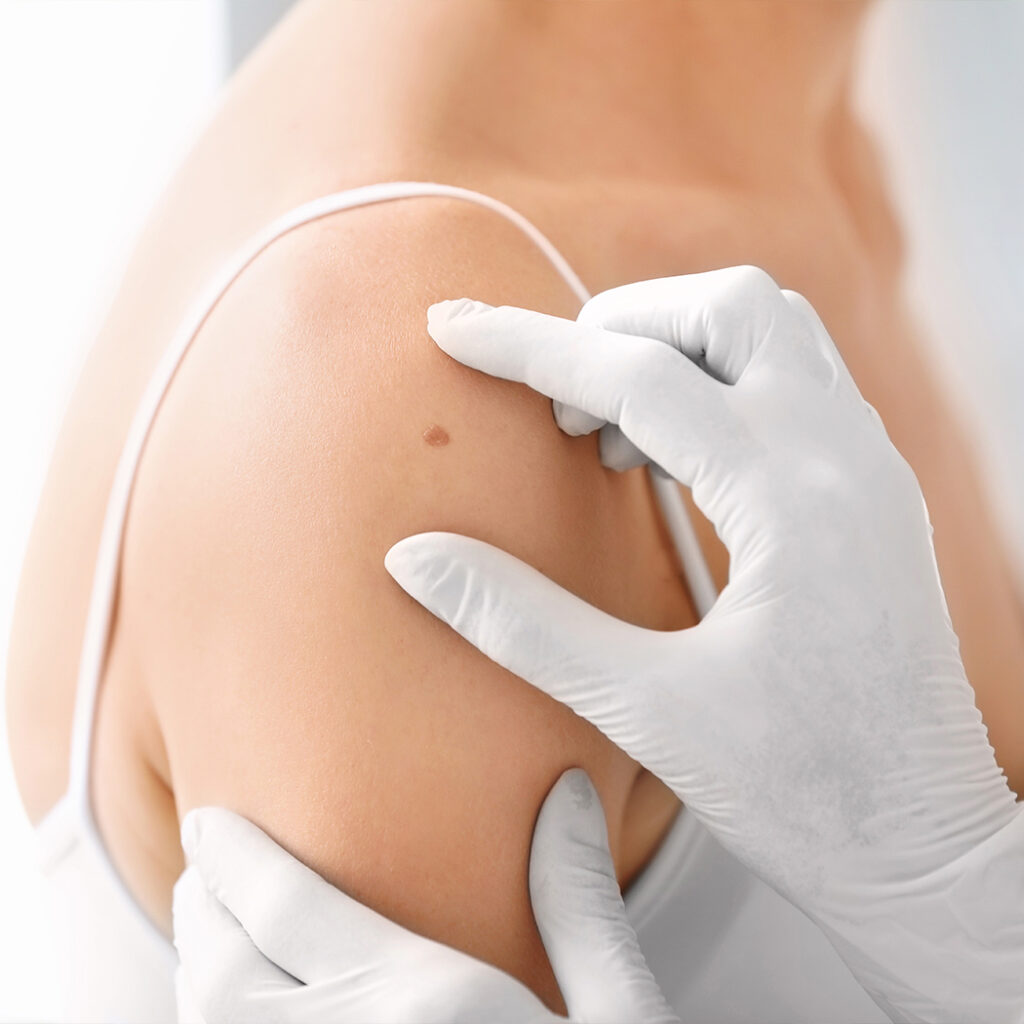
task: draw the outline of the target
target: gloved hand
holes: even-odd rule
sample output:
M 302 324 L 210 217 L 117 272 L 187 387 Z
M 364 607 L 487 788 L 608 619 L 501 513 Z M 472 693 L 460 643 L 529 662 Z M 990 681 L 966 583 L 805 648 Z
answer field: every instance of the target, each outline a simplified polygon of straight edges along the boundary
M 177 981 L 180 1021 L 191 1023 L 196 1012 L 206 1024 L 240 1020 L 250 1024 L 336 1024 L 378 1022 L 507 1022 L 543 1024 L 567 1019 L 550 1012 L 530 990 L 509 975 L 474 958 L 406 930 L 345 895 L 287 853 L 251 822 L 219 807 L 191 810 L 182 823 L 182 840 L 189 863 L 174 890 L 174 931 L 181 962 Z M 572 768 L 557 781 L 541 809 L 532 843 L 528 881 L 536 922 L 573 1022 L 677 1022 L 645 963 L 626 915 L 607 844 L 606 825 L 599 797 L 584 771 Z
M 913 472 L 891 443 L 876 412 L 864 401 L 811 304 L 751 266 L 616 287 L 589 300 L 575 322 L 513 307 L 493 307 L 463 299 L 433 305 L 427 329 L 443 350 L 469 366 L 528 385 L 556 400 L 561 422 L 577 433 L 605 426 L 601 451 L 611 465 L 637 464 L 636 449 L 686 486 L 730 551 L 730 580 L 709 614 L 693 629 L 666 633 L 635 627 L 595 609 L 500 549 L 455 534 L 427 533 L 403 539 L 387 553 L 386 567 L 403 588 L 492 659 L 570 707 L 665 781 L 734 856 L 816 921 L 877 1004 L 899 1021 L 1024 1022 L 1024 815 L 996 762 L 962 665 L 939 578 L 925 503 Z

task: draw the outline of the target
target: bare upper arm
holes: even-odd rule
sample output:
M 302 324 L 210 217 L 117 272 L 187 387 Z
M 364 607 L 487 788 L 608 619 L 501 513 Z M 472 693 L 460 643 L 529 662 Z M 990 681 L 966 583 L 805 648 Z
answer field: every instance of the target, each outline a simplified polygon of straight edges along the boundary
M 653 628 L 679 627 L 689 622 L 686 600 L 659 539 L 643 474 L 614 475 L 599 466 L 594 437 L 570 439 L 556 429 L 547 400 L 519 385 L 487 378 L 448 359 L 425 333 L 426 307 L 432 300 L 463 295 L 574 316 L 579 303 L 536 247 L 496 214 L 454 201 L 432 198 L 346 212 L 280 239 L 243 274 L 214 311 L 184 362 L 154 426 L 136 485 L 124 556 L 122 611 L 137 642 L 163 734 L 179 813 L 199 804 L 220 803 L 246 814 L 333 882 L 408 926 L 498 964 L 557 1004 L 557 995 L 530 913 L 525 870 L 534 818 L 547 789 L 565 766 L 586 766 L 603 794 L 614 854 L 635 765 L 580 719 L 495 666 L 404 594 L 382 567 L 384 552 L 400 537 L 428 528 L 463 532 L 500 545 L 607 610 Z M 445 445 L 426 444 L 423 433 L 436 425 L 450 438 Z

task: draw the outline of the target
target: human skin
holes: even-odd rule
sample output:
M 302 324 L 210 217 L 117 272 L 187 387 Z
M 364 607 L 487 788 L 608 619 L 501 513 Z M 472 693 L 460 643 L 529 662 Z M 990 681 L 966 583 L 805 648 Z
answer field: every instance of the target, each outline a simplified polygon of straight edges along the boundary
M 641 472 L 618 476 L 599 467 L 595 440 L 561 436 L 541 396 L 452 364 L 425 334 L 426 305 L 460 295 L 574 316 L 579 304 L 532 243 L 494 212 L 433 197 L 343 212 L 277 241 L 237 280 L 199 334 L 159 413 L 132 497 L 117 614 L 98 714 L 93 794 L 101 830 L 118 868 L 148 913 L 169 931 L 170 889 L 182 866 L 177 821 L 190 807 L 217 802 L 246 814 L 327 877 L 398 920 L 506 967 L 556 1007 L 559 998 L 529 914 L 524 864 L 534 817 L 548 787 L 564 767 L 581 763 L 599 785 L 620 878 L 627 883 L 655 848 L 676 807 L 672 796 L 581 721 L 493 666 L 404 595 L 383 570 L 383 553 L 399 537 L 424 529 L 453 529 L 502 545 L 606 610 L 652 628 L 681 628 L 695 621 Z M 901 242 L 873 148 L 848 109 L 848 72 L 864 5 L 852 3 L 495 3 L 440 0 L 416 4 L 301 3 L 234 78 L 215 117 L 155 208 L 71 400 L 42 497 L 19 588 L 8 669 L 8 718 L 17 779 L 31 817 L 37 821 L 64 790 L 74 681 L 102 513 L 129 420 L 147 378 L 189 302 L 232 251 L 277 214 L 321 193 L 386 179 L 435 180 L 477 189 L 509 202 L 551 237 L 592 292 L 633 280 L 754 262 L 816 305 L 862 390 L 919 476 L 932 518 L 938 559 L 964 659 L 998 759 L 1018 793 L 1024 783 L 1024 632 L 1019 603 L 965 441 L 897 295 Z M 727 562 L 706 524 L 697 524 L 720 584 Z

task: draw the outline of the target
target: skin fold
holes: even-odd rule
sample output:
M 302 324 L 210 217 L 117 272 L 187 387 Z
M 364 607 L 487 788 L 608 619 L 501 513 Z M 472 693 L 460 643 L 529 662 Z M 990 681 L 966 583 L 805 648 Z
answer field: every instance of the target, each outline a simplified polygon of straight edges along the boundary
M 93 796 L 102 833 L 119 870 L 148 913 L 168 932 L 171 887 L 182 866 L 177 822 L 190 807 L 217 802 L 245 814 L 326 877 L 404 924 L 503 966 L 557 1008 L 560 1000 L 528 910 L 525 852 L 542 798 L 564 767 L 583 765 L 601 793 L 620 880 L 626 885 L 656 849 L 678 806 L 671 794 L 579 719 L 495 667 L 403 594 L 383 570 L 383 552 L 403 535 L 449 529 L 500 544 L 605 610 L 652 629 L 680 629 L 696 621 L 642 472 L 614 475 L 598 464 L 595 439 L 561 435 L 542 397 L 452 363 L 425 334 L 427 304 L 462 295 L 574 317 L 579 304 L 536 247 L 495 213 L 453 200 L 421 197 L 341 213 L 279 239 L 236 280 L 198 335 L 157 417 L 131 501 L 117 610 L 97 722 Z M 1024 622 L 969 448 L 898 292 L 902 250 L 898 220 L 885 195 L 881 159 L 849 109 L 849 79 L 863 3 L 488 3 L 442 0 L 420 5 L 307 1 L 299 4 L 231 80 L 213 117 L 152 212 L 70 402 L 38 509 L 17 598 L 7 672 L 11 752 L 26 809 L 37 821 L 64 790 L 75 675 L 103 509 L 130 418 L 147 379 L 189 303 L 231 252 L 276 215 L 314 196 L 383 179 L 433 180 L 481 190 L 514 206 L 550 237 L 593 293 L 629 281 L 753 262 L 816 306 L 859 386 L 918 475 L 935 529 L 936 550 L 963 657 L 999 761 L 1017 792 L 1024 784 Z M 711 529 L 697 525 L 719 586 L 728 567 Z

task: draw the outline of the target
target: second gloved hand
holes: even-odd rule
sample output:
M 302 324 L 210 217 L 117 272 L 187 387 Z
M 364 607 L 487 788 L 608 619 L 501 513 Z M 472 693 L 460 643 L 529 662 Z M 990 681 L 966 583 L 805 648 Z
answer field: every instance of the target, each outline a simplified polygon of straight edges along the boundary
M 542 806 L 534 832 L 529 869 L 530 897 L 537 925 L 569 1012 L 568 1019 L 550 1012 L 526 986 L 497 968 L 405 929 L 348 896 L 294 858 L 251 822 L 220 807 L 191 810 L 183 822 L 182 839 L 189 863 L 174 892 L 175 941 L 181 960 L 177 981 L 180 1024 L 365 1024 L 369 1022 L 537 1024 L 632 1021 L 636 1024 L 678 1024 L 645 963 L 624 908 L 609 850 L 605 819 L 598 794 L 584 771 L 572 768 L 557 781 Z

